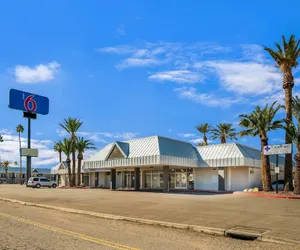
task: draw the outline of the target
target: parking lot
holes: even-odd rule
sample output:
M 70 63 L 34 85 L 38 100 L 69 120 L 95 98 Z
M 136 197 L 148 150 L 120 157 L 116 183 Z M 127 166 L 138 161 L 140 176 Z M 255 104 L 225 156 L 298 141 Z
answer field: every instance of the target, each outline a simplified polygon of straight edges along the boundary
M 267 235 L 296 240 L 300 240 L 299 232 L 300 224 L 300 200 L 273 199 L 269 199 L 257 197 L 250 197 L 240 194 L 208 195 L 166 194 L 162 193 L 130 192 L 103 190 L 101 189 L 51 189 L 45 188 L 37 189 L 27 188 L 23 186 L 15 185 L 0 185 L 0 196 L 2 197 L 20 200 L 30 202 L 84 210 L 95 212 L 149 219 L 204 226 L 222 228 L 228 229 L 237 226 L 245 226 L 265 229 L 270 231 Z

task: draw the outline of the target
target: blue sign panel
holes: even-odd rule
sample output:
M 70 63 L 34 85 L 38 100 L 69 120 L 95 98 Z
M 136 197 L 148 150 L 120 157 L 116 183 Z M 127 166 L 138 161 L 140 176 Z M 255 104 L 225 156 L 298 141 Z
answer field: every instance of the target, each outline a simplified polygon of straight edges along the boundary
M 14 109 L 15 109 L 38 114 L 47 115 L 49 112 L 49 99 L 46 97 L 41 96 L 34 94 L 22 91 L 13 89 L 10 89 L 9 94 L 9 108 Z

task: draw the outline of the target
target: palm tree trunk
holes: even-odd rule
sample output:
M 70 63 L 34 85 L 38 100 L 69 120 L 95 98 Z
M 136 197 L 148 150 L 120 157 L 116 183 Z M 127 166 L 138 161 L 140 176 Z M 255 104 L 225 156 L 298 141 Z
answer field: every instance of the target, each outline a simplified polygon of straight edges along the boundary
M 66 161 L 68 169 L 68 177 L 69 181 L 68 179 L 68 184 L 71 188 L 73 185 L 72 184 L 71 175 L 72 177 L 71 170 L 71 161 L 68 157 L 66 160 Z
M 78 154 L 78 159 L 77 174 L 77 185 L 80 186 L 81 182 L 81 168 L 82 156 L 81 158 L 80 154 Z
M 62 153 L 63 152 L 59 151 L 59 161 L 61 164 L 62 160 Z
M 296 162 L 296 168 L 294 182 L 294 194 L 300 194 L 300 152 L 298 149 L 298 151 L 294 156 L 294 158 Z
M 20 132 L 19 133 L 19 147 L 20 161 L 20 176 L 19 181 L 20 179 L 20 184 L 21 186 L 23 182 L 22 177 L 22 157 L 20 153 L 21 145 Z
M 76 172 L 75 174 L 76 170 L 76 152 L 77 151 L 73 150 L 72 155 L 72 185 L 75 186 L 76 184 Z
M 6 175 L 6 179 L 7 185 L 9 181 L 8 176 L 8 168 L 6 166 L 5 171 Z
M 284 72 L 283 83 L 283 87 L 285 91 L 285 97 L 286 115 L 286 119 L 290 122 L 292 122 L 292 89 L 294 85 L 294 80 L 291 69 Z M 284 175 L 285 191 L 290 191 L 293 189 L 292 174 L 292 154 L 286 154 L 285 157 L 285 168 Z M 285 143 L 288 144 L 292 143 L 292 141 L 287 132 L 286 131 L 285 138 Z
M 262 158 L 261 165 L 261 171 L 262 177 L 263 191 L 266 192 L 272 191 L 271 178 L 270 164 L 269 157 L 268 155 L 264 155 L 263 150 L 264 146 L 267 146 L 268 144 L 268 140 L 266 139 L 261 139 L 261 160 Z
M 206 146 L 207 144 L 208 146 L 207 138 L 205 134 L 204 135 L 203 140 Z

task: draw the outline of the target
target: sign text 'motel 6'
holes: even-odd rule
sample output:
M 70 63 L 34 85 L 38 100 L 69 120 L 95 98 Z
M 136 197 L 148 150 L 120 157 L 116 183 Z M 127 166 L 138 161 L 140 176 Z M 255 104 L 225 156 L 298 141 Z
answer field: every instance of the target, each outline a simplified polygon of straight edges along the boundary
M 14 89 L 10 89 L 9 94 L 9 106 L 11 109 L 15 109 L 38 114 L 47 115 L 49 112 L 49 99 L 46 97 L 26 92 Z

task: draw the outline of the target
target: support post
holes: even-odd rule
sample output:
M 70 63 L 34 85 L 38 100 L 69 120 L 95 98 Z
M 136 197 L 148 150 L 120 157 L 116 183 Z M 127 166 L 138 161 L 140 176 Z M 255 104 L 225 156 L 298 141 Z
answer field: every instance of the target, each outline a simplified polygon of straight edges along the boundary
M 26 175 L 27 173 L 26 178 L 26 184 L 27 184 L 29 179 L 31 176 L 31 156 L 27 156 L 27 162 Z M 28 117 L 28 135 L 27 144 L 27 148 L 31 148 L 31 118 Z
M 136 167 L 138 168 L 135 168 L 135 174 L 134 187 L 135 191 L 139 191 L 140 189 L 140 168 Z
M 220 191 L 224 191 L 225 189 L 225 171 L 224 167 L 219 167 L 218 170 L 218 190 Z
M 164 166 L 163 169 L 163 192 L 169 192 L 169 166 Z
M 278 174 L 276 171 L 276 194 L 278 194 Z M 278 166 L 279 156 L 280 155 L 276 154 L 276 167 L 278 170 Z
M 111 179 L 110 188 L 111 190 L 115 190 L 116 188 L 116 169 L 111 169 Z

